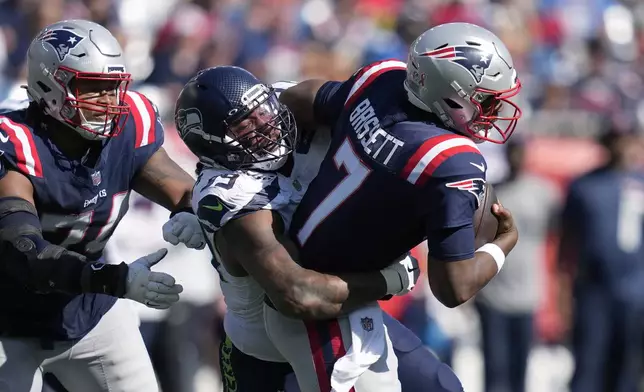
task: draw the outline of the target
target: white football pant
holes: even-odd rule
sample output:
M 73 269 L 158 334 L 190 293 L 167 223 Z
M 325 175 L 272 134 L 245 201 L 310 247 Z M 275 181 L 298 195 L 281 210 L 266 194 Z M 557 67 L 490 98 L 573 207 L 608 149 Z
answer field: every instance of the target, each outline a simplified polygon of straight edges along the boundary
M 69 392 L 160 392 L 149 356 L 139 330 L 139 320 L 128 300 L 118 300 L 93 329 L 87 335 L 77 342 L 55 342 L 53 350 L 42 350 L 39 339 L 25 338 L 10 338 L 0 337 L 0 392 L 41 392 L 43 385 L 43 373 L 50 372 L 54 374 Z

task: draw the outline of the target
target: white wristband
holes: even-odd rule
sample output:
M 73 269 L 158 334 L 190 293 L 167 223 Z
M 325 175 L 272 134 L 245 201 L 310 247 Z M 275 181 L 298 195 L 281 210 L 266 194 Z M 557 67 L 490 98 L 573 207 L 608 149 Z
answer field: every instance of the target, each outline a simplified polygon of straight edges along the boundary
M 504 264 L 506 256 L 501 248 L 497 245 L 493 243 L 487 243 L 475 251 L 478 252 L 483 252 L 487 253 L 492 256 L 497 265 L 497 275 L 499 271 L 500 271 Z

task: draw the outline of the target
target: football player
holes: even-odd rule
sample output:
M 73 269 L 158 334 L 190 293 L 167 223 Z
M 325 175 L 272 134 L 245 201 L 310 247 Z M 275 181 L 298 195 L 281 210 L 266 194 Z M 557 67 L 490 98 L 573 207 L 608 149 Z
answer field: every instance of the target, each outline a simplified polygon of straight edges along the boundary
M 66 20 L 47 26 L 30 44 L 27 56 L 28 75 L 26 88 L 30 101 L 26 109 L 0 114 L 0 265 L 0 390 L 41 392 L 43 371 L 53 372 L 69 391 L 158 391 L 155 376 L 138 329 L 138 321 L 128 303 L 117 298 L 128 298 L 154 308 L 166 308 L 177 301 L 182 290 L 172 276 L 150 270 L 167 252 L 163 249 L 127 264 L 113 265 L 103 264 L 102 254 L 105 244 L 127 210 L 130 192 L 134 190 L 175 213 L 172 220 L 178 225 L 189 215 L 193 178 L 171 161 L 163 149 L 163 128 L 154 106 L 145 96 L 128 90 L 130 79 L 120 45 L 110 32 L 96 23 L 82 20 Z M 182 239 L 198 248 L 204 237 L 184 226 Z
M 503 144 L 511 135 L 522 112 L 512 100 L 521 86 L 509 52 L 501 40 L 492 33 L 478 26 L 464 23 L 451 23 L 435 27 L 423 33 L 412 43 L 407 63 L 392 60 L 366 65 L 344 82 L 316 80 L 305 81 L 283 92 L 280 99 L 290 108 L 301 127 L 326 126 L 332 129 L 331 146 L 316 177 L 308 188 L 293 217 L 289 232 L 297 247 L 301 267 L 325 273 L 371 272 L 387 265 L 389 261 L 426 239 L 428 243 L 428 272 L 431 289 L 439 300 L 448 307 L 458 306 L 469 299 L 497 274 L 518 238 L 510 213 L 497 203 L 492 208 L 500 223 L 494 241 L 476 249 L 473 218 L 484 193 L 486 163 L 476 144 L 485 140 Z M 394 391 L 396 373 L 388 368 L 374 375 L 367 366 L 375 359 L 373 345 L 362 351 L 358 346 L 372 343 L 368 335 L 381 329 L 374 320 L 364 320 L 369 310 L 358 310 L 336 320 L 313 322 L 293 319 L 266 303 L 265 319 L 268 335 L 279 351 L 292 364 L 302 391 L 310 392 L 337 390 Z M 238 238 L 248 255 L 267 252 L 262 243 L 244 239 L 241 234 Z
M 225 323 L 226 336 L 220 345 L 221 371 L 226 391 L 260 391 L 274 392 L 284 389 L 284 377 L 292 373 L 292 369 L 266 336 L 262 310 L 265 291 L 281 311 L 294 317 L 311 319 L 335 317 L 368 301 L 374 301 L 388 294 L 403 294 L 412 288 L 418 270 L 404 257 L 402 262 L 386 266 L 381 272 L 374 271 L 338 276 L 321 274 L 298 267 L 285 248 L 292 244 L 284 235 L 284 229 L 308 184 L 316 174 L 330 142 L 329 132 L 300 132 L 299 137 L 289 110 L 278 101 L 277 96 L 286 84 L 280 83 L 271 88 L 246 71 L 236 67 L 216 67 L 202 71 L 185 85 L 178 99 L 175 111 L 177 127 L 183 140 L 200 160 L 200 173 L 195 189 L 193 205 L 208 237 L 228 308 Z M 388 358 L 395 361 L 397 356 L 408 359 L 401 374 L 404 386 L 411 392 L 428 385 L 437 391 L 461 391 L 460 383 L 451 370 L 424 348 L 416 336 L 393 319 L 384 315 L 396 353 Z M 240 235 L 271 246 L 271 251 L 261 254 L 248 254 L 245 247 L 240 246 Z M 297 390 L 297 383 L 289 383 L 285 390 Z

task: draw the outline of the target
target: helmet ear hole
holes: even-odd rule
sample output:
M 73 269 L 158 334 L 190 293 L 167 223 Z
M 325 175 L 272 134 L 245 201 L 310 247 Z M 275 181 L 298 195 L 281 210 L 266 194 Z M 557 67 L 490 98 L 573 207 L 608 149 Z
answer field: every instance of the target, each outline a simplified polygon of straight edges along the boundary
M 444 102 L 452 109 L 460 109 L 464 108 L 459 104 L 453 100 L 449 98 L 443 98 Z
M 48 86 L 41 81 L 37 81 L 37 83 L 36 83 L 44 93 L 48 93 L 52 91 Z

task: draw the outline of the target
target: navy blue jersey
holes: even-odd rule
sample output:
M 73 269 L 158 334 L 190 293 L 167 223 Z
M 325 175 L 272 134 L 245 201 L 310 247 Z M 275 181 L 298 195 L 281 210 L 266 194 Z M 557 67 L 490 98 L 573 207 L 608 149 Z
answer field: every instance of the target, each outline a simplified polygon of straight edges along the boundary
M 406 74 L 404 62 L 389 60 L 365 66 L 345 82 L 329 82 L 322 86 L 315 99 L 316 122 L 332 128 L 332 143 L 316 177 L 309 187 L 293 218 L 290 233 L 299 245 L 302 264 L 308 268 L 326 272 L 344 272 L 380 269 L 427 238 L 431 255 L 439 260 L 456 261 L 472 257 L 475 250 L 472 219 L 484 191 L 486 164 L 473 140 L 444 129 L 435 118 L 411 105 L 407 99 L 403 84 Z
M 625 173 L 607 169 L 600 169 L 583 176 L 571 183 L 563 215 L 565 234 L 571 243 L 561 245 L 572 246 L 578 253 L 579 282 L 604 285 L 625 299 L 644 296 L 644 267 L 642 260 L 644 253 L 644 178 L 641 173 Z
M 26 110 L 8 112 L 0 115 L 0 178 L 4 177 L 8 170 L 15 170 L 27 176 L 33 185 L 35 203 L 42 226 L 44 238 L 51 243 L 84 255 L 93 260 L 100 260 L 105 245 L 121 219 L 127 211 L 132 179 L 138 171 L 161 146 L 164 138 L 162 125 L 154 107 L 148 99 L 136 92 L 128 92 L 127 100 L 132 110 L 120 134 L 104 142 L 95 166 L 87 167 L 77 160 L 70 160 L 63 155 L 48 137 L 46 131 L 26 125 Z M 46 336 L 56 339 L 72 339 L 81 337 L 89 331 L 115 302 L 116 298 L 100 294 L 69 295 L 60 293 L 50 294 L 39 294 L 31 292 L 7 280 L 0 280 L 0 329 L 18 330 L 28 336 Z M 60 132 L 75 132 L 63 128 Z

